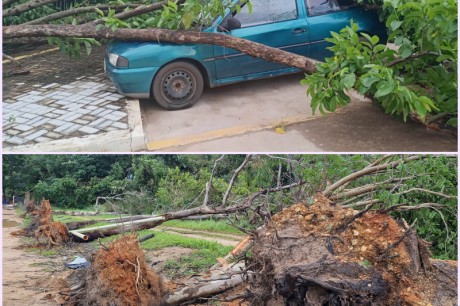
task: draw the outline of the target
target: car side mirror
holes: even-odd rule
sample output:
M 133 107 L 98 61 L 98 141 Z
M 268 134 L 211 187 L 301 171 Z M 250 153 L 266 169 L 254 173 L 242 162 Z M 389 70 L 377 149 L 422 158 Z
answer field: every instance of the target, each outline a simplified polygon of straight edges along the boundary
M 241 28 L 241 22 L 237 19 L 230 15 L 226 18 L 225 18 L 223 22 L 219 25 L 218 26 L 217 31 L 220 32 L 230 31 Z
M 241 28 L 241 23 L 238 19 L 234 18 L 227 19 L 226 30 L 230 31 Z

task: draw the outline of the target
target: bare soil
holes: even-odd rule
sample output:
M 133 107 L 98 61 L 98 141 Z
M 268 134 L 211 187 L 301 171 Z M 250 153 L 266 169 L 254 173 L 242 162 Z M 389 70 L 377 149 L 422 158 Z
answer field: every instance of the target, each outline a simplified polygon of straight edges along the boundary
M 35 267 L 30 265 L 37 264 L 44 264 L 50 260 L 47 258 L 42 258 L 33 253 L 28 253 L 20 249 L 20 238 L 12 236 L 11 232 L 18 230 L 18 227 L 2 228 L 2 231 L 2 292 L 3 306 L 45 305 L 50 305 L 46 300 L 42 300 L 48 293 L 41 290 L 37 285 L 37 280 L 49 277 L 49 273 L 45 272 L 42 267 Z M 15 214 L 7 217 L 10 220 L 20 222 L 22 221 L 20 217 Z M 7 211 L 3 209 L 3 212 Z
M 150 269 L 151 269 L 158 273 L 162 270 L 167 261 L 171 259 L 173 260 L 178 259 L 183 255 L 191 254 L 194 250 L 189 248 L 177 247 L 167 247 L 160 250 L 151 250 L 145 252 L 146 257 L 150 259 L 151 262 L 148 263 Z

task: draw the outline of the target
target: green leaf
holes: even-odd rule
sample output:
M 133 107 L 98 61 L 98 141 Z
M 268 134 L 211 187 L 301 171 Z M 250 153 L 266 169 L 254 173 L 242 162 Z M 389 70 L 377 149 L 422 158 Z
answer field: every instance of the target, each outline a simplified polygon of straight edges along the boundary
M 371 76 L 367 76 L 361 79 L 361 84 L 366 87 L 370 87 L 373 83 L 380 80 L 379 78 Z
M 391 29 L 394 31 L 400 27 L 403 22 L 404 21 L 395 20 L 391 22 Z
M 240 13 L 241 11 L 241 6 L 237 4 L 236 5 L 236 9 L 237 13 Z
M 426 110 L 422 105 L 419 100 L 415 102 L 415 107 L 417 111 L 417 112 L 421 117 L 423 120 L 423 121 L 425 120 Z
M 102 17 L 104 17 L 104 12 L 96 7 L 93 9 Z
M 184 26 L 186 30 L 189 29 L 193 21 L 193 13 L 186 13 L 183 17 L 182 19 Z
M 457 122 L 458 118 L 450 118 L 447 122 L 446 124 L 448 125 L 457 126 L 458 124 Z
M 248 6 L 248 10 L 249 16 L 252 12 L 252 5 L 250 1 L 247 1 L 246 4 Z
M 113 32 L 117 30 L 118 28 L 118 24 L 113 24 L 111 27 L 111 28 Z
M 405 46 L 401 47 L 400 52 L 402 48 L 401 58 L 405 58 L 409 57 L 412 53 L 412 48 L 411 50 L 410 46 L 404 45 Z
M 356 77 L 354 73 L 350 73 L 352 74 L 347 74 L 344 78 L 344 85 L 348 92 L 351 88 L 352 88 L 355 83 L 356 79 Z
M 115 10 L 113 10 L 109 8 L 109 12 L 107 17 L 110 18 L 112 18 L 115 14 Z
M 384 83 L 380 86 L 378 86 L 378 90 L 375 95 L 376 98 L 387 95 L 393 91 L 394 87 L 394 83 L 389 81 L 387 82 L 382 82 Z
M 91 45 L 88 41 L 84 41 L 85 47 L 86 45 L 87 55 L 90 55 L 92 50 L 92 46 Z
M 314 199 L 312 198 L 308 198 L 307 200 L 307 204 L 310 205 L 312 205 L 314 203 Z
M 375 45 L 379 42 L 379 37 L 375 35 L 374 35 L 371 40 L 372 44 Z
M 96 24 L 95 31 L 96 33 L 103 25 L 102 24 L 98 24 L 97 26 Z
M 367 269 L 371 266 L 370 262 L 367 260 L 363 260 L 365 261 L 359 261 L 358 264 L 364 268 Z

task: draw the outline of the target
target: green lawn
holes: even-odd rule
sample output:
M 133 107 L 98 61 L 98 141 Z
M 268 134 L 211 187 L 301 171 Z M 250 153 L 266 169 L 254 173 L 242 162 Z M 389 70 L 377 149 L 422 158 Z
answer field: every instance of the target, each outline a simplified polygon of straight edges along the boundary
M 227 224 L 230 221 L 224 220 L 219 220 L 210 219 L 206 220 L 183 220 L 185 221 L 179 220 L 171 220 L 166 222 L 161 225 L 189 229 L 208 231 L 221 233 L 238 235 L 245 236 L 245 234 L 236 228 Z
M 178 234 L 174 234 L 165 232 L 149 230 L 142 230 L 136 234 L 141 237 L 154 233 L 155 237 L 141 243 L 141 247 L 146 250 L 159 250 L 167 247 L 171 247 L 175 246 L 194 249 L 195 251 L 187 255 L 183 255 L 178 259 L 171 259 L 166 262 L 163 272 L 171 277 L 175 277 L 191 275 L 197 273 L 204 272 L 217 262 L 216 258 L 224 257 L 234 248 L 231 246 L 224 246 L 214 241 L 210 241 L 203 239 L 184 237 Z M 104 245 L 108 245 L 112 241 L 118 239 L 121 235 L 117 235 L 101 239 L 101 241 Z M 155 261 L 155 259 L 151 257 L 150 261 Z

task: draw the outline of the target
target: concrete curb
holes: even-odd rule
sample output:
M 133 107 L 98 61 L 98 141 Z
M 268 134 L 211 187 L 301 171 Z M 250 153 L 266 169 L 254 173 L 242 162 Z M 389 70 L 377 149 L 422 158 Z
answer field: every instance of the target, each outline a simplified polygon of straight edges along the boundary
M 3 152 L 128 152 L 145 151 L 147 146 L 142 123 L 139 100 L 132 100 L 128 99 L 126 107 L 128 115 L 128 124 L 130 130 L 111 131 L 106 133 L 64 139 L 31 145 L 9 147 L 3 148 Z

